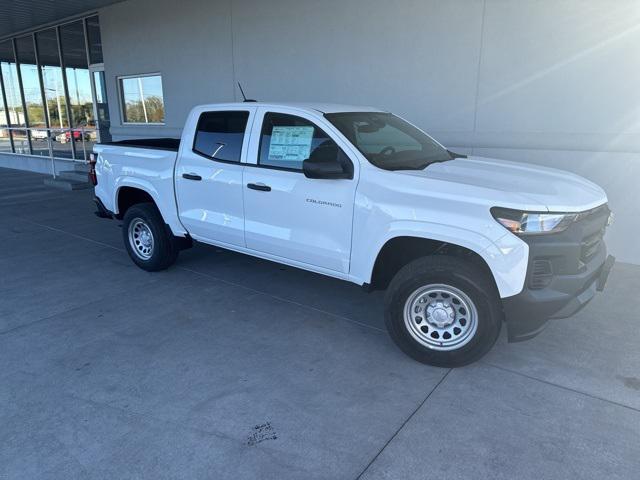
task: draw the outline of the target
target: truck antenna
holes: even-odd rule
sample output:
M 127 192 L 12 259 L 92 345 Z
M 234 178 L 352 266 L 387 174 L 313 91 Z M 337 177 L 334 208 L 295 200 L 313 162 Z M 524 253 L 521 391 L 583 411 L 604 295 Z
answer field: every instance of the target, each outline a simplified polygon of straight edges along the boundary
M 247 99 L 244 92 L 240 82 L 237 82 L 238 86 L 243 97 L 243 102 L 256 102 L 256 100 L 252 99 Z

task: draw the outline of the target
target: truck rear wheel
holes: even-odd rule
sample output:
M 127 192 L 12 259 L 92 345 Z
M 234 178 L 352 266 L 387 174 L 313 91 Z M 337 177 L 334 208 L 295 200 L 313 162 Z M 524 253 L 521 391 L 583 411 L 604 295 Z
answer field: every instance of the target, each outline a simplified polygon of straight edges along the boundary
M 128 253 L 132 260 L 141 268 L 148 271 L 157 271 L 166 269 L 175 262 L 179 251 L 176 240 L 167 229 L 160 213 L 155 205 L 151 203 L 141 203 L 132 206 L 127 210 L 123 218 L 123 226 L 122 230 L 124 243 Z
M 491 349 L 500 332 L 503 316 L 500 300 L 493 281 L 481 268 L 456 257 L 432 256 L 414 260 L 401 269 L 392 280 L 385 297 L 385 322 L 391 337 L 403 352 L 419 362 L 441 367 L 457 367 L 471 363 L 479 359 Z

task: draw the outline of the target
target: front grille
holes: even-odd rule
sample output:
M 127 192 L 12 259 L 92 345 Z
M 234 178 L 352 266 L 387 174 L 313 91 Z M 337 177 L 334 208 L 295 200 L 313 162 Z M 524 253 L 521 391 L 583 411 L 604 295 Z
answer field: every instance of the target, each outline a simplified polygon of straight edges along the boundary
M 603 205 L 581 213 L 577 215 L 576 223 L 584 235 L 581 241 L 580 246 L 579 269 L 583 269 L 598 253 L 600 249 L 611 212 L 610 211 L 607 204 Z
M 530 259 L 527 271 L 526 286 L 532 290 L 538 290 L 553 288 L 556 277 L 580 275 L 587 271 L 597 271 L 601 257 L 605 250 L 603 239 L 610 213 L 607 205 L 603 205 L 594 209 L 576 214 L 576 220 L 564 231 L 556 234 L 524 237 L 529 246 Z
M 578 213 L 576 221 L 580 222 L 600 217 L 604 218 L 605 220 L 609 218 L 610 211 L 607 204 L 600 205 L 601 206 L 585 211 Z
M 581 247 L 581 254 L 580 258 L 581 262 L 586 263 L 590 260 L 597 254 L 599 247 L 604 235 L 604 229 L 603 229 L 591 235 L 590 235 L 583 239 Z

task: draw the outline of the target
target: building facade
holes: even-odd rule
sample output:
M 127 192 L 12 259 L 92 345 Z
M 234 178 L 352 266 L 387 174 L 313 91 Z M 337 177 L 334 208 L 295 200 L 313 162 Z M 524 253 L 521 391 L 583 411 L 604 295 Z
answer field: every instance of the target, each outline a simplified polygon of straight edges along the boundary
M 44 28 L 35 27 L 25 35 L 6 35 L 0 43 L 3 95 L 0 129 L 9 134 L 0 136 L 1 164 L 47 171 L 46 154 L 35 134 L 6 127 L 53 128 L 68 127 L 83 128 L 87 146 L 97 139 L 179 136 L 185 118 L 193 105 L 242 99 L 236 84 L 241 82 L 248 96 L 264 101 L 313 101 L 371 105 L 394 111 L 420 126 L 450 148 L 466 153 L 534 163 L 574 171 L 605 187 L 617 220 L 608 235 L 608 243 L 619 260 L 640 264 L 640 252 L 635 245 L 640 228 L 640 97 L 640 3 L 636 0 L 452 0 L 400 0 L 394 3 L 380 0 L 214 0 L 129 0 L 102 6 Z M 78 142 L 53 142 L 57 155 L 81 156 Z M 18 159 L 16 153 L 33 155 Z

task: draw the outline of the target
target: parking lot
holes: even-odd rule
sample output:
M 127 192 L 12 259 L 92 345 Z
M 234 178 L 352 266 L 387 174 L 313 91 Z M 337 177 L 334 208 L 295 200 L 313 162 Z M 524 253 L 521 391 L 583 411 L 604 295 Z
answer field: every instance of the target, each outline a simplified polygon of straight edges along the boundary
M 123 249 L 118 222 L 94 217 L 90 190 L 66 192 L 45 188 L 40 175 L 0 168 L 0 434 L 0 479 L 82 478 L 291 479 L 557 478 L 638 479 L 640 468 L 640 266 L 616 264 L 606 290 L 574 318 L 554 322 L 538 337 L 526 343 L 507 344 L 504 332 L 493 350 L 478 364 L 455 370 L 433 368 L 411 361 L 394 346 L 384 330 L 381 292 L 369 294 L 352 284 L 203 245 L 181 253 L 177 265 L 165 272 L 147 273 L 134 266 Z

